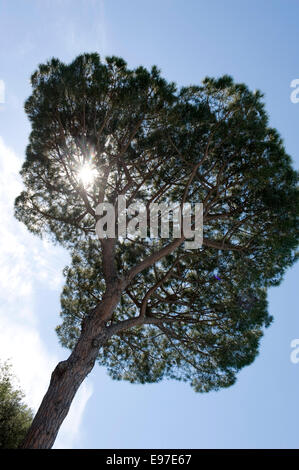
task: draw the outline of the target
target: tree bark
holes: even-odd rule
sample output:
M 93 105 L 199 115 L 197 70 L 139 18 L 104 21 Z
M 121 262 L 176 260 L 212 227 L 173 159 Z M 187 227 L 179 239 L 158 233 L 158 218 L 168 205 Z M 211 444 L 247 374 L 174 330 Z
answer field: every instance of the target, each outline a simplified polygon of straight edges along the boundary
M 106 298 L 86 319 L 83 323 L 81 334 L 79 339 L 74 349 L 68 359 L 59 363 L 53 371 L 48 389 L 46 393 L 23 442 L 20 448 L 33 449 L 50 449 L 53 445 L 61 425 L 67 415 L 74 397 L 81 384 L 93 368 L 101 346 L 105 344 L 110 335 L 108 330 L 105 325 L 107 320 L 111 315 L 118 300 L 118 295 L 107 295 Z

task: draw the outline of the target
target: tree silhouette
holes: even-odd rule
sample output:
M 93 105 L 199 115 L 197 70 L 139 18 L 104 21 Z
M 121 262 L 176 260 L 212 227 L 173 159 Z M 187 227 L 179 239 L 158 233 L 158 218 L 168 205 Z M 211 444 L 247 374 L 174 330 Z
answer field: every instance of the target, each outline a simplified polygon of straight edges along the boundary
M 101 62 L 98 54 L 82 54 L 67 66 L 56 58 L 40 66 L 31 79 L 33 90 L 24 107 L 33 127 L 21 173 L 26 188 L 16 200 L 15 215 L 35 234 L 48 236 L 72 251 L 72 263 L 64 271 L 66 280 L 61 299 L 62 323 L 57 329 L 61 343 L 72 350 L 68 359 L 59 363 L 52 374 L 49 387 L 22 447 L 50 448 L 77 390 L 96 362 L 107 367 L 112 377 L 141 383 L 156 382 L 166 377 L 190 382 L 196 391 L 205 392 L 233 385 L 239 370 L 254 360 L 264 328 L 272 322 L 267 310 L 267 287 L 279 284 L 285 271 L 296 259 L 295 251 L 298 241 L 298 178 L 277 131 L 269 126 L 260 91 L 251 92 L 244 84 L 236 84 L 231 77 L 206 78 L 201 85 L 181 88 L 165 81 L 155 66 L 149 71 L 142 67 L 130 71 L 122 58 L 110 57 Z M 119 195 L 125 196 L 127 203 L 144 204 L 148 210 L 152 203 L 203 203 L 203 246 L 196 250 L 186 248 L 184 233 L 174 239 L 171 226 L 169 238 L 133 237 L 119 237 L 119 221 L 115 222 L 115 238 L 98 238 L 95 232 L 97 204 L 107 201 L 116 208 Z

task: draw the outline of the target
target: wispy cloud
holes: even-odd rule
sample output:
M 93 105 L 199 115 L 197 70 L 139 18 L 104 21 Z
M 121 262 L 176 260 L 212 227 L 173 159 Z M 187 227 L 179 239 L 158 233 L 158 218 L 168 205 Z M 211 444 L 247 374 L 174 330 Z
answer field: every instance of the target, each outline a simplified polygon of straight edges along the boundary
M 67 257 L 60 248 L 56 247 L 31 235 L 13 216 L 13 200 L 23 187 L 18 174 L 21 162 L 12 149 L 8 148 L 0 136 L 0 211 L 1 215 L 0 236 L 0 360 L 10 359 L 15 373 L 19 379 L 20 384 L 26 395 L 26 402 L 36 410 L 47 388 L 51 372 L 59 359 L 57 353 L 51 353 L 45 345 L 40 332 L 40 320 L 35 305 L 41 283 L 58 296 L 62 282 L 61 273 L 62 263 Z M 86 404 L 92 393 L 92 386 L 88 383 L 84 383 L 74 402 L 70 413 L 57 440 L 57 444 L 60 448 L 64 446 L 70 448 L 78 442 L 80 426 Z

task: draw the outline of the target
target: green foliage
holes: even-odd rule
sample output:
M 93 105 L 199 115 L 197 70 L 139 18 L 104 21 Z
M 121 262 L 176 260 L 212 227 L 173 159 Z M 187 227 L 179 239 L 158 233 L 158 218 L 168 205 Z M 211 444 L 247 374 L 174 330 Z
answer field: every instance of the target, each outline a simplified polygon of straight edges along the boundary
M 197 391 L 207 391 L 229 386 L 234 383 L 237 371 L 254 360 L 258 352 L 259 341 L 263 333 L 263 326 L 269 326 L 272 320 L 267 311 L 266 289 L 261 286 L 260 278 L 256 278 L 255 263 L 251 266 L 247 264 L 248 260 L 238 252 L 219 254 L 216 250 L 204 248 L 197 257 L 192 253 L 187 257 L 183 250 L 184 260 L 175 270 L 173 278 L 156 290 L 155 295 L 148 304 L 147 311 L 148 318 L 163 319 L 163 324 L 158 326 L 150 324 L 121 332 L 117 336 L 113 336 L 100 352 L 98 359 L 99 364 L 107 366 L 109 372 L 113 378 L 142 383 L 155 382 L 167 377 L 190 382 Z M 102 270 L 98 242 L 91 240 L 80 245 L 75 251 L 71 266 L 65 269 L 66 282 L 61 298 L 63 323 L 57 329 L 60 340 L 63 345 L 72 349 L 79 337 L 83 318 L 93 309 L 104 290 Z M 109 324 L 113 325 L 128 318 L 136 317 L 145 291 L 155 282 L 155 276 L 162 276 L 173 262 L 170 256 L 158 266 L 141 275 L 122 297 Z M 213 274 L 216 270 L 221 281 L 216 280 Z M 116 257 L 121 259 L 121 249 Z
M 33 415 L 31 410 L 23 402 L 24 394 L 14 385 L 14 376 L 12 375 L 10 366 L 7 362 L 1 365 L 0 366 L 0 449 L 17 448 L 21 443 L 32 421 Z
M 163 258 L 140 272 L 125 289 L 118 306 L 106 324 L 107 329 L 139 315 L 147 293 L 154 290 L 146 301 L 144 324 L 115 333 L 99 353 L 99 363 L 106 366 L 113 378 L 145 383 L 158 381 L 165 377 L 188 381 L 198 391 L 209 391 L 233 384 L 240 369 L 253 361 L 257 354 L 261 335 L 272 320 L 267 311 L 267 287 L 280 284 L 286 270 L 297 259 L 299 201 L 297 184 L 298 178 L 277 131 L 269 126 L 261 92 L 252 92 L 243 84 L 234 83 L 232 77 L 206 78 L 200 86 L 189 86 L 178 90 L 174 84 L 165 81 L 156 67 L 148 71 L 142 67 L 130 71 L 122 59 L 111 57 L 102 62 L 97 54 L 83 54 L 67 65 L 54 58 L 38 69 L 32 77 L 33 92 L 26 102 L 25 109 L 33 126 L 22 172 L 26 190 L 16 199 L 16 216 L 34 233 L 48 235 L 73 251 L 72 264 L 65 269 L 66 282 L 61 299 L 63 322 L 57 329 L 61 344 L 72 349 L 81 334 L 82 324 L 101 300 L 106 288 L 105 270 L 101 244 L 95 235 L 95 208 L 102 199 L 116 205 L 118 194 L 125 194 L 128 202 L 140 203 L 182 201 L 187 194 L 187 202 L 204 202 L 204 244 L 200 250 L 185 250 L 183 244 Z M 168 244 L 170 239 L 115 239 L 114 255 L 118 279 L 122 279 L 134 265 Z M 86 161 L 96 170 L 94 179 L 87 188 L 79 181 L 79 170 Z

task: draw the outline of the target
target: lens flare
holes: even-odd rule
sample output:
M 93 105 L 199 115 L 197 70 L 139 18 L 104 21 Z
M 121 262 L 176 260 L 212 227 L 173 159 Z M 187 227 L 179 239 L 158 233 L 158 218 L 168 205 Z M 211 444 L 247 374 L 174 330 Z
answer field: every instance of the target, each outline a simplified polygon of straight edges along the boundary
M 94 180 L 96 173 L 95 169 L 88 163 L 85 163 L 81 168 L 78 173 L 78 176 L 84 187 L 86 187 L 92 184 Z

